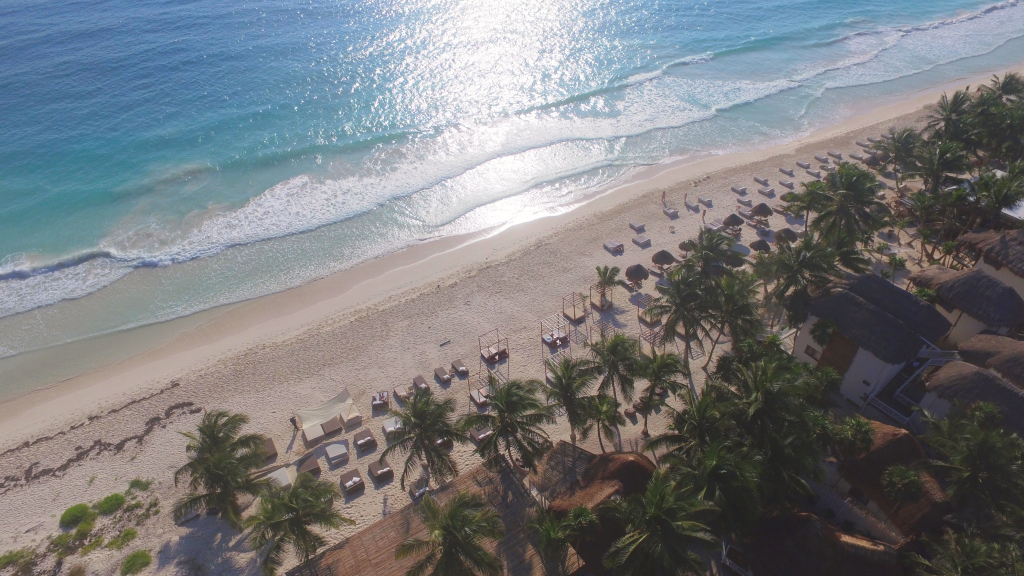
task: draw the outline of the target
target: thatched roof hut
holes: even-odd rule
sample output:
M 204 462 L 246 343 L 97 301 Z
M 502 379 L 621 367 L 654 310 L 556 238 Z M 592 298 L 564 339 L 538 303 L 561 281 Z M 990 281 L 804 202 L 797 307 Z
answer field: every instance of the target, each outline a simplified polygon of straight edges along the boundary
M 529 475 L 527 480 L 530 486 L 534 489 L 548 502 L 554 501 L 566 494 L 574 492 L 579 489 L 585 476 L 587 468 L 598 456 L 582 448 L 560 440 L 537 464 L 535 470 Z
M 789 228 L 783 228 L 776 231 L 774 237 L 776 242 L 784 242 L 791 243 L 795 242 L 798 238 L 798 234 Z
M 959 242 L 969 248 L 986 263 L 997 269 L 1005 266 L 1019 277 L 1024 277 L 1024 230 L 1013 230 L 1005 232 L 987 231 L 966 233 L 960 236 Z
M 1000 280 L 977 268 L 961 271 L 954 271 L 943 267 L 937 266 L 924 269 L 913 274 L 909 279 L 914 285 L 935 291 L 939 299 L 939 304 L 948 310 L 957 309 L 983 322 L 990 327 L 1014 327 L 1024 322 L 1024 301 L 1015 290 Z
M 960 356 L 964 361 L 979 367 L 990 368 L 1018 388 L 1024 389 L 1024 342 L 1008 337 L 992 334 L 978 334 L 958 346 Z
M 899 507 L 886 496 L 881 483 L 882 476 L 888 467 L 894 465 L 911 466 L 927 460 L 927 455 L 912 435 L 905 430 L 871 420 L 873 432 L 873 443 L 868 453 L 847 463 L 843 476 L 845 480 L 858 489 L 879 506 L 893 524 L 906 536 L 938 531 L 942 526 L 942 518 L 950 512 L 950 505 L 947 497 L 934 478 L 923 469 L 919 472 L 924 488 L 921 499 L 917 502 L 904 504 Z
M 765 203 L 760 203 L 751 208 L 751 213 L 755 216 L 766 218 L 770 216 L 774 213 L 772 209 Z
M 755 241 L 750 243 L 749 246 L 752 249 L 758 252 L 767 253 L 771 251 L 770 245 L 763 239 L 759 239 Z
M 744 555 L 756 576 L 898 576 L 902 574 L 900 561 L 895 549 L 884 543 L 858 536 L 841 532 L 814 514 L 797 513 L 772 516 L 763 519 L 751 540 L 742 544 Z
M 652 255 L 652 263 L 659 266 L 665 266 L 670 265 L 675 263 L 675 257 L 671 253 L 666 250 L 660 250 Z
M 921 337 L 903 323 L 855 294 L 844 289 L 834 294 L 815 299 L 809 307 L 809 313 L 817 318 L 832 320 L 841 334 L 886 363 L 896 365 L 912 360 L 925 345 Z
M 938 341 L 950 331 L 951 323 L 933 306 L 909 292 L 874 274 L 868 273 L 859 275 L 851 275 L 845 282 L 838 284 L 903 323 L 911 330 L 931 343 Z
M 636 264 L 626 268 L 625 275 L 629 281 L 633 282 L 645 280 L 649 278 L 650 274 L 646 267 L 641 264 Z
M 925 386 L 928 391 L 951 403 L 958 402 L 965 405 L 981 402 L 991 403 L 1000 409 L 1004 416 L 1003 427 L 1024 436 L 1024 421 L 1021 417 L 1024 412 L 1024 391 L 1012 385 L 993 371 L 963 362 L 957 361 L 945 365 L 937 370 L 928 377 Z

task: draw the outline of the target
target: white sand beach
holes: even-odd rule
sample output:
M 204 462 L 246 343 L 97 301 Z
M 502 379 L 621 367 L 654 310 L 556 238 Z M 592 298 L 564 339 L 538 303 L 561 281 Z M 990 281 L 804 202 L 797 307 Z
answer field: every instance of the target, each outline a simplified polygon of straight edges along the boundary
M 256 558 L 239 534 L 214 518 L 202 517 L 178 527 L 170 518 L 171 504 L 185 492 L 172 484 L 172 472 L 183 463 L 185 439 L 178 432 L 192 430 L 203 409 L 224 409 L 249 415 L 248 430 L 273 437 L 280 453 L 276 463 L 288 464 L 312 451 L 320 460 L 324 478 L 336 481 L 344 470 L 357 466 L 368 484 L 364 493 L 337 503 L 340 512 L 357 523 L 327 536 L 334 543 L 411 501 L 396 479 L 377 486 L 368 478 L 365 467 L 383 451 L 382 412 L 370 410 L 373 393 L 408 384 L 417 373 L 425 376 L 436 394 L 457 399 L 459 413 L 477 409 L 470 403 L 466 378 L 443 385 L 433 379 L 433 369 L 463 358 L 474 383 L 481 368 L 477 336 L 497 327 L 510 339 L 510 374 L 515 378 L 543 378 L 542 359 L 550 353 L 540 339 L 542 318 L 561 313 L 563 296 L 588 291 L 597 265 L 650 265 L 651 254 L 663 248 L 679 256 L 678 243 L 696 236 L 704 217 L 708 223 L 741 209 L 732 187 L 746 187 L 753 203 L 778 204 L 785 189 L 779 180 L 807 181 L 813 178 L 795 164 L 833 150 L 847 156 L 860 150 L 855 143 L 895 125 L 922 125 L 925 110 L 942 92 L 986 80 L 972 78 L 868 111 L 829 129 L 765 150 L 712 157 L 654 169 L 643 178 L 607 192 L 581 206 L 480 237 L 448 239 L 427 243 L 291 290 L 205 313 L 202 321 L 143 354 L 0 404 L 0 518 L 0 552 L 40 542 L 58 530 L 57 518 L 66 507 L 124 490 L 131 478 L 153 478 L 152 497 L 159 498 L 161 513 L 138 528 L 139 537 L 128 549 L 148 549 L 156 558 L 149 572 L 215 574 L 257 574 Z M 352 394 L 364 424 L 306 447 L 289 422 L 293 410 L 321 404 L 344 388 Z M 332 469 L 322 456 L 326 443 L 351 439 L 364 426 L 378 438 L 377 450 L 353 456 L 349 463 Z M 597 315 L 625 333 L 637 335 L 635 295 L 616 288 L 614 309 Z M 91 574 L 112 574 L 125 553 L 101 549 L 65 562 L 65 567 L 82 562 Z M 642 422 L 630 421 L 622 430 L 624 450 L 637 447 Z M 464 471 L 479 462 L 470 445 L 455 448 L 457 462 Z M 651 246 L 643 249 L 634 244 L 629 222 L 644 223 Z M 802 220 L 777 214 L 770 218 L 771 228 L 802 227 Z M 777 195 L 770 199 L 758 194 L 754 176 L 767 178 Z M 568 427 L 561 420 L 548 431 L 553 439 L 568 439 Z M 613 238 L 625 245 L 624 255 L 611 255 L 602 245 Z M 710 207 L 687 211 L 683 198 L 695 203 L 700 196 L 710 199 Z M 585 323 L 571 346 L 574 354 L 584 354 Z M 662 213 L 661 192 L 680 215 L 672 220 Z M 651 433 L 663 431 L 667 418 L 651 415 Z M 758 239 L 754 228 L 743 226 L 742 246 Z M 701 359 L 694 362 L 694 378 L 702 382 Z M 589 450 L 599 451 L 596 437 L 582 444 Z M 655 293 L 653 277 L 640 292 Z M 784 176 L 778 168 L 794 169 L 795 177 Z

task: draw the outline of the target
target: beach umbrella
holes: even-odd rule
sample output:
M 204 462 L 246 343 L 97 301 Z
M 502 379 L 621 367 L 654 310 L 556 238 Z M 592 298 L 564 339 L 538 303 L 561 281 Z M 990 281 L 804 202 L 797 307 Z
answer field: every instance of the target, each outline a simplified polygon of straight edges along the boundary
M 739 268 L 743 266 L 746 262 L 743 256 L 739 253 L 733 250 L 729 250 L 723 257 L 723 262 L 728 266 L 734 268 Z
M 732 213 L 723 220 L 723 224 L 730 227 L 734 226 L 738 226 L 743 225 L 744 221 L 738 214 Z
M 789 228 L 783 228 L 783 229 L 776 231 L 774 236 L 776 242 L 783 242 L 790 243 L 794 242 L 799 238 L 796 232 Z
M 770 252 L 770 246 L 764 239 L 759 239 L 749 244 L 750 248 L 756 251 L 765 253 Z
M 767 217 L 772 215 L 773 213 L 772 209 L 765 203 L 760 203 L 752 208 L 751 212 L 754 216 L 761 217 Z
M 652 255 L 652 261 L 655 265 L 662 266 L 670 265 L 675 263 L 675 257 L 669 252 L 665 250 L 661 250 Z
M 631 282 L 635 282 L 645 280 L 649 278 L 649 273 L 646 267 L 641 264 L 637 264 L 630 266 L 626 269 L 625 274 L 626 278 Z

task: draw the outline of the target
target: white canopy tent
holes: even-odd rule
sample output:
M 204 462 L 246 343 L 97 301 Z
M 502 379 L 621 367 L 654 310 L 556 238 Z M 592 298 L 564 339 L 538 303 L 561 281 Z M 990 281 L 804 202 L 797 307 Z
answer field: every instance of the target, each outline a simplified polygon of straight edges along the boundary
M 340 418 L 346 426 L 353 426 L 361 424 L 361 416 L 355 406 L 352 398 L 347 389 L 343 389 L 338 395 L 321 405 L 307 409 L 295 410 L 294 414 L 298 420 L 308 443 L 323 437 L 322 424 L 336 417 Z

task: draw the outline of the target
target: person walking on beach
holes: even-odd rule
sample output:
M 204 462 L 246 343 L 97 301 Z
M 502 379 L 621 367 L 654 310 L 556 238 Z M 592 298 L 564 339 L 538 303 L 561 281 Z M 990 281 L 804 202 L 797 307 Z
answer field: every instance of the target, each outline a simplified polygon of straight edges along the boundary
M 702 223 L 705 223 L 706 211 L 707 210 L 703 210 L 702 213 Z
M 661 200 L 663 207 L 667 207 L 666 192 L 667 191 L 663 191 L 662 193 Z

